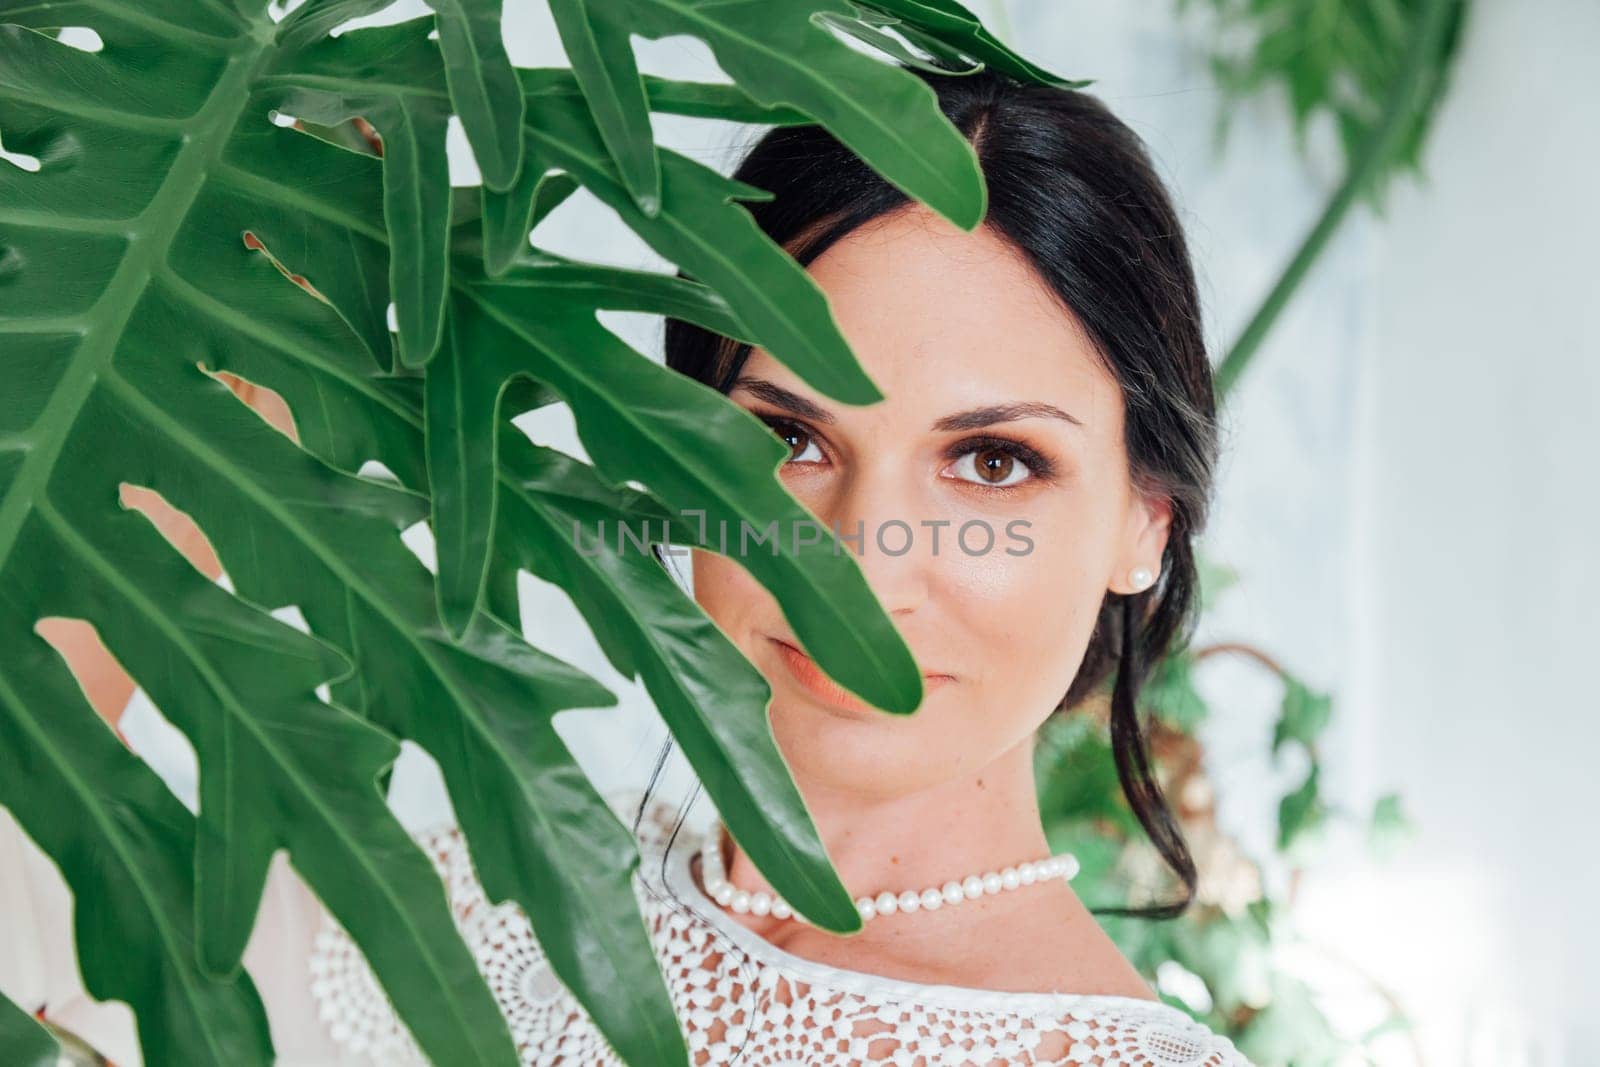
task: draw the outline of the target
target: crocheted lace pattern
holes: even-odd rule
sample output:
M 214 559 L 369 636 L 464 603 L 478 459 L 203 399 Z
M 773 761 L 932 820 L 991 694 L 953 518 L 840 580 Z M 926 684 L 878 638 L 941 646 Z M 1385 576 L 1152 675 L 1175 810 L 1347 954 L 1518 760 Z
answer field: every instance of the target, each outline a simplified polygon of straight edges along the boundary
M 666 853 L 666 881 L 658 878 L 674 806 L 656 799 L 640 825 L 641 866 L 634 885 L 696 1067 L 730 1064 L 777 1067 L 1252 1067 L 1230 1042 L 1166 1003 L 1129 997 L 1007 992 L 908 982 L 841 969 L 789 955 L 722 913 L 693 879 L 688 862 L 699 846 L 699 834 L 685 827 Z M 519 905 L 489 903 L 475 877 L 463 840 L 453 827 L 418 834 L 446 885 L 455 918 L 507 1020 L 527 1067 L 623 1067 L 585 1011 L 551 970 Z M 312 991 L 331 1037 L 354 1058 L 382 1064 L 422 1064 L 426 1062 L 351 940 L 331 917 L 325 916 L 310 961 Z M 617 791 L 606 797 L 621 818 L 631 823 L 639 792 Z

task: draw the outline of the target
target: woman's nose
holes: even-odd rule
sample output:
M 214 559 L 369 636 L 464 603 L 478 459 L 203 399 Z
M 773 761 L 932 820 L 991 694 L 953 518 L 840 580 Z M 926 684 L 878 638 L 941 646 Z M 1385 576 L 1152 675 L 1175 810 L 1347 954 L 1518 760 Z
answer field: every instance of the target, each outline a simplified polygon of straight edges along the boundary
M 858 472 L 849 477 L 818 518 L 838 542 L 839 553 L 851 553 L 886 612 L 892 616 L 913 613 L 928 598 L 931 571 L 936 562 L 930 527 L 924 523 L 937 517 L 923 514 L 915 493 L 905 490 L 904 479 Z

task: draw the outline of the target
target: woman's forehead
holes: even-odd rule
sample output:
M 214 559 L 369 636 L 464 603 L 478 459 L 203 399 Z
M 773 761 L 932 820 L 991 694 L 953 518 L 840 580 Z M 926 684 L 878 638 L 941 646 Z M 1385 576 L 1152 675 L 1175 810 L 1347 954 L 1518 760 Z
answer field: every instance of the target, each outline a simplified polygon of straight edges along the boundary
M 1090 416 L 1119 401 L 1119 393 L 1082 326 L 1012 246 L 986 228 L 967 233 L 920 208 L 879 219 L 841 238 L 806 268 L 827 295 L 834 317 L 863 367 L 887 398 L 871 410 L 906 408 L 940 414 L 985 403 L 1033 400 L 1056 404 L 1089 421 Z M 763 349 L 754 348 L 740 375 L 759 377 L 844 414 L 850 408 L 817 393 Z

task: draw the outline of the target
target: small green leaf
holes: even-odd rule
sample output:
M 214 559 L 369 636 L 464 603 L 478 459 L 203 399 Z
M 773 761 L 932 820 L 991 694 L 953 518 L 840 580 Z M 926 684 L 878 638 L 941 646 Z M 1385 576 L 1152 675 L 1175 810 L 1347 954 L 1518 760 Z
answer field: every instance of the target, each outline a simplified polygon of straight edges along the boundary
M 1319 793 L 1320 766 L 1314 762 L 1303 783 L 1280 801 L 1278 818 L 1279 830 L 1277 845 L 1280 850 L 1302 856 L 1310 841 L 1322 827 L 1326 815 Z
M 1380 859 L 1391 859 L 1405 843 L 1415 836 L 1416 828 L 1403 810 L 1400 796 L 1396 792 L 1382 795 L 1375 803 L 1368 831 L 1368 845 Z
M 1288 676 L 1285 680 L 1285 692 L 1280 705 L 1280 715 L 1275 725 L 1271 750 L 1275 755 L 1288 740 L 1298 741 L 1309 749 L 1327 726 L 1332 717 L 1332 698 L 1329 694 L 1313 691 L 1297 679 Z
M 1209 708 L 1194 685 L 1191 659 L 1183 655 L 1171 655 L 1160 660 L 1152 671 L 1143 692 L 1144 697 L 1154 715 L 1174 728 L 1192 734 L 1209 716 Z
M 1317 1006 L 1309 988 L 1300 980 L 1282 974 L 1274 975 L 1270 1002 L 1246 1024 L 1236 1043 L 1239 1050 L 1257 1064 L 1293 1064 L 1297 1067 L 1333 1067 L 1339 1043 L 1329 1021 Z

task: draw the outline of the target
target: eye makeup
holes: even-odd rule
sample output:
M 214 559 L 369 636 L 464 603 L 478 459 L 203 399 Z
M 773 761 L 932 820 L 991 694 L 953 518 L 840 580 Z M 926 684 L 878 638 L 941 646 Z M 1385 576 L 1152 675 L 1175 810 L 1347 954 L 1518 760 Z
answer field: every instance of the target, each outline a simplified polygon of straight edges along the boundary
M 958 440 L 946 448 L 943 457 L 948 463 L 974 452 L 998 451 L 1023 464 L 1029 470 L 1029 477 L 1012 485 L 990 485 L 968 479 L 957 479 L 966 483 L 997 492 L 1009 492 L 1024 488 L 1033 481 L 1053 481 L 1058 471 L 1057 464 L 1035 448 L 1014 438 L 992 434 L 980 434 Z M 764 422 L 781 438 L 788 431 L 801 433 L 815 443 L 820 438 L 808 425 L 794 418 L 759 412 L 752 409 L 751 413 Z
M 1024 464 L 1030 470 L 1030 477 L 1018 486 L 1034 479 L 1052 480 L 1057 472 L 1054 462 L 1032 447 L 1014 438 L 985 434 L 962 439 L 952 444 L 945 452 L 945 459 L 953 460 L 972 452 L 999 451 Z M 996 486 L 997 489 L 1016 488 L 1017 486 Z

